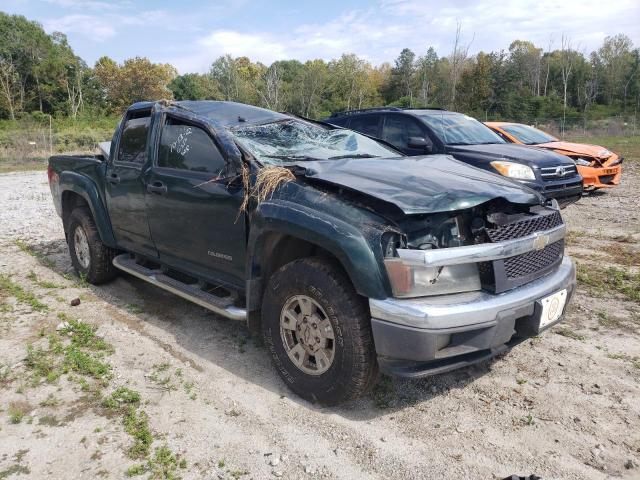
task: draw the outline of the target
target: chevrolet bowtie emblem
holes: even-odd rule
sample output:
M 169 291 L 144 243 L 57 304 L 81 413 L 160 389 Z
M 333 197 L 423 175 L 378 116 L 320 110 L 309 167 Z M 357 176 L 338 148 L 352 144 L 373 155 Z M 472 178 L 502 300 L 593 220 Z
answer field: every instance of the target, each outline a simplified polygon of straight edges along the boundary
M 549 235 L 545 234 L 541 234 L 537 233 L 533 241 L 533 246 L 535 250 L 539 251 L 544 249 L 549 243 Z

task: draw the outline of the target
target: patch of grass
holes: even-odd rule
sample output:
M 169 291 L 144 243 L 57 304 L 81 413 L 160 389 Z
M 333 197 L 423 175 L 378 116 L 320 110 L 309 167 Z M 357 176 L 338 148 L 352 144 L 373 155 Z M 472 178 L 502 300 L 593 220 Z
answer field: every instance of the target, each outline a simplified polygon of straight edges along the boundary
M 635 273 L 615 267 L 611 267 L 605 268 L 593 265 L 578 264 L 577 279 L 580 284 L 587 286 L 592 294 L 599 296 L 607 296 L 611 290 L 621 294 L 631 300 L 640 303 L 640 272 Z
M 7 303 L 2 302 L 1 304 L 0 302 L 0 313 L 8 313 L 13 311 L 13 306 Z
M 606 251 L 607 253 L 615 263 L 626 266 L 640 266 L 640 249 L 630 247 L 622 243 L 613 243 L 607 247 Z
M 533 416 L 530 414 L 526 415 L 528 416 L 523 417 L 523 421 L 525 425 L 530 426 L 534 425 L 535 424 L 535 420 Z
M 152 372 L 146 377 L 150 380 L 158 385 L 162 390 L 170 391 L 177 390 L 177 386 L 173 384 L 171 372 L 165 375 L 161 375 L 161 373 L 167 372 L 170 367 L 169 363 L 163 362 L 165 363 L 155 364 L 152 367 Z
M 41 417 L 40 418 L 38 424 L 40 425 L 44 425 L 52 427 L 55 427 L 60 426 L 60 422 L 55 416 L 51 415 L 46 415 Z
M 38 260 L 45 266 L 49 268 L 55 267 L 55 262 L 54 262 L 43 254 L 34 249 L 34 248 L 23 241 L 18 239 L 13 242 L 20 250 L 32 256 Z
M 585 336 L 577 333 L 567 327 L 556 328 L 555 333 L 562 336 L 573 339 L 574 340 L 583 341 L 587 340 Z
M 15 424 L 21 423 L 25 416 L 30 410 L 29 405 L 25 402 L 11 402 L 8 407 L 7 412 L 9 416 L 10 423 Z
M 111 369 L 110 365 L 72 345 L 70 345 L 66 350 L 63 364 L 65 371 L 72 371 L 84 375 L 99 379 L 104 377 L 109 374 Z
M 393 383 L 391 378 L 387 376 L 381 376 L 380 380 L 372 390 L 372 396 L 374 403 L 378 408 L 383 409 L 390 408 L 395 398 L 395 390 L 393 386 Z
M 180 478 L 177 474 L 178 468 L 183 469 L 187 468 L 187 463 L 185 459 L 181 459 L 169 449 L 167 445 L 163 445 L 155 450 L 154 455 L 144 464 L 133 465 L 124 473 L 129 477 L 141 475 L 148 473 L 150 479 L 176 480 Z
M 0 294 L 7 296 L 14 296 L 18 302 L 29 306 L 32 310 L 39 311 L 48 311 L 48 306 L 37 299 L 34 294 L 25 289 L 20 285 L 14 282 L 6 275 L 0 273 Z
M 525 379 L 516 379 L 516 383 L 519 385 L 522 385 L 527 383 L 527 380 Z
M 52 383 L 56 382 L 63 372 L 59 366 L 55 363 L 52 346 L 50 340 L 48 349 L 45 349 L 31 345 L 27 345 L 27 355 L 25 359 L 25 364 L 32 374 L 31 378 L 34 385 L 44 378 L 47 383 Z
M 565 244 L 568 246 L 572 246 L 577 244 L 579 239 L 585 236 L 587 234 L 583 231 L 577 230 L 568 230 L 566 233 L 565 240 Z
M 14 475 L 22 474 L 27 475 L 31 473 L 30 469 L 26 466 L 19 464 L 15 464 L 5 469 L 0 471 L 0 479 L 4 479 Z
M 81 347 L 96 351 L 113 352 L 113 347 L 107 343 L 104 339 L 96 335 L 97 326 L 75 319 L 69 318 L 65 313 L 59 313 L 57 318 L 69 324 L 59 332 L 63 335 L 71 336 L 71 344 L 77 347 Z
M 133 304 L 127 304 L 126 303 L 125 308 L 129 313 L 134 314 L 138 314 L 143 313 L 144 310 L 140 306 Z
M 185 382 L 183 385 L 185 392 L 189 397 L 191 400 L 195 400 L 197 397 L 195 392 L 193 391 L 194 387 L 194 383 L 192 382 Z
M 60 286 L 52 282 L 47 281 L 43 280 L 40 280 L 35 273 L 36 272 L 31 271 L 30 272 L 27 276 L 27 278 L 41 288 L 50 289 L 60 288 Z
M 146 458 L 149 454 L 151 445 L 153 441 L 153 436 L 149 427 L 147 414 L 143 411 L 138 412 L 134 406 L 129 406 L 124 416 L 123 422 L 126 432 L 133 437 L 134 443 L 128 450 L 128 455 L 132 458 Z
M 43 401 L 39 403 L 40 406 L 45 407 L 54 407 L 58 405 L 59 405 L 59 401 L 53 394 L 49 394 L 47 398 Z
M 147 471 L 144 465 L 140 464 L 137 464 L 130 467 L 125 471 L 125 475 L 128 477 L 132 477 L 142 475 Z
M 5 363 L 0 363 L 0 387 L 4 387 L 10 384 L 13 380 L 13 379 L 11 375 L 11 370 L 9 366 L 4 364 Z
M 139 393 L 126 387 L 119 387 L 109 396 L 104 398 L 102 402 L 102 406 L 109 409 L 115 410 L 127 405 L 138 405 L 140 401 L 140 397 Z
M 238 479 L 249 474 L 250 473 L 248 470 L 244 469 L 237 469 L 229 472 L 231 476 L 235 479 Z

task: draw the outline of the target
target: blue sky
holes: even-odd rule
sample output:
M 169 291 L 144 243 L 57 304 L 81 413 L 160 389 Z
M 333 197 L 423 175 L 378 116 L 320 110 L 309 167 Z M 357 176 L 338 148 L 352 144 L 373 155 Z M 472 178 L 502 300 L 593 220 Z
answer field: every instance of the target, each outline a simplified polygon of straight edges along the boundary
M 461 21 L 464 42 L 471 43 L 470 52 L 506 49 L 513 38 L 531 40 L 541 47 L 558 47 L 563 34 L 570 37 L 574 46 L 588 53 L 600 45 L 605 36 L 620 33 L 629 35 L 636 46 L 640 46 L 640 0 L 616 0 L 606 3 L 601 0 L 454 0 L 379 0 L 370 2 L 342 0 L 264 2 L 254 0 L 184 1 L 114 0 L 3 0 L 0 10 L 24 15 L 41 23 L 48 32 L 63 31 L 76 53 L 91 65 L 103 54 L 120 61 L 135 56 L 145 56 L 156 62 L 169 62 L 176 66 L 180 73 L 207 71 L 212 61 L 222 54 L 247 55 L 253 60 L 268 63 L 278 59 L 295 58 L 302 60 L 317 58 L 328 60 L 344 53 L 355 53 L 376 64 L 395 59 L 402 48 L 408 47 L 421 54 L 433 45 L 441 56 L 449 53 L 455 36 L 456 22 Z

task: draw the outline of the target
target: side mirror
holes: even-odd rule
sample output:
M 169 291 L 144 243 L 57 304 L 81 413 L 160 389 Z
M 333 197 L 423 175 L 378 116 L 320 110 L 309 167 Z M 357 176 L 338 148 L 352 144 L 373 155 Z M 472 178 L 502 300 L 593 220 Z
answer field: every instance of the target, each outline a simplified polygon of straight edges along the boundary
M 426 151 L 431 151 L 431 144 L 423 137 L 409 137 L 408 142 L 408 147 L 410 148 L 419 149 L 423 149 Z

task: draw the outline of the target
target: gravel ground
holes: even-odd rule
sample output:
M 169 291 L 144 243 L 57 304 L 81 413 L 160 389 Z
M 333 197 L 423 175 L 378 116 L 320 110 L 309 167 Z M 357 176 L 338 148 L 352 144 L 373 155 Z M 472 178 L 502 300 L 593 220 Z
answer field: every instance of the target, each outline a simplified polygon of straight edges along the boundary
M 272 368 L 266 352 L 241 324 L 220 318 L 201 308 L 126 275 L 98 288 L 81 283 L 72 273 L 61 224 L 53 209 L 44 172 L 0 174 L 0 273 L 20 289 L 0 294 L 0 478 L 123 478 L 128 467 L 143 465 L 129 474 L 150 470 L 145 476 L 195 478 L 378 478 L 453 478 L 500 479 L 512 474 L 571 479 L 640 478 L 640 304 L 629 299 L 635 294 L 610 285 L 612 270 L 596 278 L 603 264 L 625 272 L 637 272 L 640 241 L 640 164 L 626 161 L 624 184 L 612 191 L 586 197 L 563 213 L 570 227 L 569 250 L 598 285 L 581 284 L 564 323 L 489 363 L 415 382 L 384 377 L 370 396 L 338 408 L 322 408 L 302 401 L 287 390 Z M 73 372 L 49 382 L 33 382 L 34 365 L 25 359 L 28 343 L 45 349 L 48 335 L 63 337 L 55 326 L 73 317 L 99 326 L 98 332 L 115 350 L 103 358 L 112 366 L 111 376 L 99 381 Z M 173 460 L 135 460 L 129 448 L 133 440 L 123 416 L 101 406 L 99 399 L 121 385 L 139 392 L 153 439 L 151 452 L 165 444 L 177 457 Z M 81 305 L 70 307 L 70 301 L 78 297 Z

